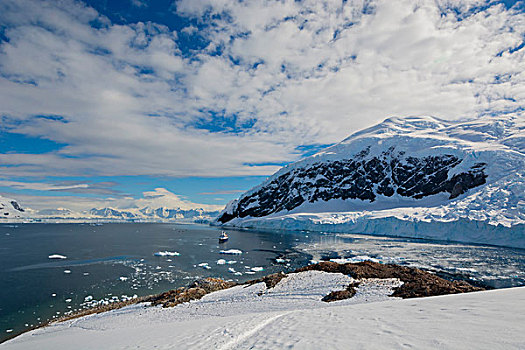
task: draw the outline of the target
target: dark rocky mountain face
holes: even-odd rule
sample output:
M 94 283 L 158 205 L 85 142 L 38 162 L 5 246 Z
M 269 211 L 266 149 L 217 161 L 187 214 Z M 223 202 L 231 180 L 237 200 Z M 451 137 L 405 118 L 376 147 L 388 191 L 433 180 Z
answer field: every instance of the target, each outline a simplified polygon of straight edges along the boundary
M 233 213 L 224 212 L 217 220 L 223 224 L 236 217 L 261 217 L 284 210 L 291 210 L 306 202 L 327 201 L 333 199 L 357 199 L 374 202 L 379 194 L 390 198 L 396 193 L 404 197 L 410 197 L 418 199 L 443 192 L 449 193 L 452 199 L 475 187 L 486 183 L 485 163 L 477 163 L 464 172 L 459 173 L 449 178 L 448 173 L 463 161 L 454 155 L 440 155 L 417 158 L 406 155 L 402 152 L 395 153 L 393 147 L 378 156 L 369 157 L 369 149 L 365 149 L 352 159 L 348 159 L 314 163 L 307 166 L 293 169 L 272 180 L 254 193 L 241 197 L 234 207 Z
M 19 211 L 21 212 L 25 212 L 25 210 L 15 201 L 10 201 L 11 204 L 14 209 Z

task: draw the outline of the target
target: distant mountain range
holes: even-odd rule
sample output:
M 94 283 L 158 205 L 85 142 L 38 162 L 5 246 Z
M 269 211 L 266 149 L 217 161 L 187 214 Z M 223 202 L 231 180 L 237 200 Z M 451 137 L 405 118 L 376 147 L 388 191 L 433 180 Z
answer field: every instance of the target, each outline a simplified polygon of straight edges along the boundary
M 203 209 L 193 209 L 185 210 L 178 208 L 167 208 L 163 207 L 155 208 L 150 207 L 126 209 L 107 208 L 93 208 L 87 212 L 76 212 L 66 208 L 44 209 L 37 211 L 23 209 L 16 200 L 3 197 L 0 196 L 0 220 L 9 221 L 95 221 L 127 221 L 150 222 L 195 222 L 206 223 L 216 218 L 220 211 L 207 211 Z
M 203 209 L 194 209 L 186 210 L 161 207 L 157 208 L 145 207 L 124 210 L 111 208 L 102 208 L 100 209 L 94 208 L 89 211 L 91 217 L 111 219 L 122 220 L 158 220 L 165 221 L 188 220 L 208 221 L 209 220 L 216 217 L 219 213 L 219 211 L 206 211 Z
M 228 204 L 218 217 L 216 223 L 243 227 L 383 234 L 409 237 L 430 238 L 525 247 L 525 116 L 511 116 L 487 117 L 465 122 L 450 122 L 431 117 L 390 118 L 375 126 L 358 132 L 343 141 L 312 156 L 286 166 L 262 183 Z

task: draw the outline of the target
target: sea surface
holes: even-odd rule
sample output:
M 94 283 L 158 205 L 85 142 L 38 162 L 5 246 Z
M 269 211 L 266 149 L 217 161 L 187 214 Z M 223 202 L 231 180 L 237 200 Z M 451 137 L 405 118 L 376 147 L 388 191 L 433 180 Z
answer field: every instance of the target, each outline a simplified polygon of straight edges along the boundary
M 204 225 L 160 224 L 134 224 L 32 224 L 0 225 L 0 341 L 66 313 L 104 303 L 157 293 L 186 285 L 197 279 L 211 276 L 242 282 L 280 271 L 289 271 L 312 262 L 323 260 L 350 261 L 375 260 L 386 263 L 394 263 L 419 267 L 439 272 L 446 278 L 458 278 L 491 287 L 499 288 L 525 285 L 525 250 L 488 246 L 360 235 L 276 231 L 270 232 L 227 230 L 230 240 L 220 245 L 218 239 L 221 229 Z M 220 251 L 240 252 L 242 254 L 224 254 Z

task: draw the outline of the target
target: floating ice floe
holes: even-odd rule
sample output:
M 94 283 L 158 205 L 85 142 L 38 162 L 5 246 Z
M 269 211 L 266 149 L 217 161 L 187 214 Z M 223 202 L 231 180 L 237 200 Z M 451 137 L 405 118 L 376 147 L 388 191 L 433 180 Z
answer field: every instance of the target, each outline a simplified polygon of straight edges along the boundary
M 121 281 L 127 281 L 128 279 L 128 277 L 122 276 L 120 276 L 119 279 Z
M 222 259 L 218 259 L 220 260 L 217 260 L 217 265 L 222 265 L 226 264 L 226 260 Z
M 227 270 L 231 273 L 235 273 L 236 272 L 234 268 L 230 268 Z
M 8 329 L 7 328 L 6 333 L 10 333 L 13 332 L 13 329 Z
M 64 270 L 64 272 L 63 270 L 64 274 L 71 274 L 71 270 Z
M 52 297 L 56 297 L 56 293 L 52 293 L 51 295 Z
M 49 259 L 67 259 L 67 256 L 62 255 L 58 254 L 53 254 L 48 256 Z
M 93 300 L 93 296 L 89 295 L 85 297 L 84 300 L 86 302 L 92 301 Z
M 69 303 L 73 300 L 71 299 L 66 299 L 65 302 L 67 303 Z
M 164 251 L 160 251 L 155 253 L 152 255 L 157 256 L 163 257 L 166 256 L 178 256 L 181 254 L 177 252 Z
M 232 265 L 230 264 L 235 264 L 238 262 L 234 260 L 229 260 L 231 261 L 226 261 L 228 262 L 226 263 Z
M 197 265 L 197 266 L 201 267 L 205 269 L 211 269 L 211 268 L 208 263 L 204 262 Z
M 243 254 L 242 253 L 242 251 L 237 249 L 231 249 L 227 250 L 220 250 L 220 254 L 237 255 Z
M 381 261 L 377 259 L 369 256 L 363 255 L 361 256 L 357 256 L 348 258 L 330 259 L 331 262 L 335 262 L 340 264 L 351 263 L 356 263 L 366 261 L 376 262 L 380 262 Z
M 280 258 L 276 258 L 275 261 L 276 263 L 283 264 L 287 262 L 287 260 L 285 259 Z
M 264 270 L 264 268 L 262 267 L 253 267 L 252 266 L 251 271 L 255 272 L 259 272 Z

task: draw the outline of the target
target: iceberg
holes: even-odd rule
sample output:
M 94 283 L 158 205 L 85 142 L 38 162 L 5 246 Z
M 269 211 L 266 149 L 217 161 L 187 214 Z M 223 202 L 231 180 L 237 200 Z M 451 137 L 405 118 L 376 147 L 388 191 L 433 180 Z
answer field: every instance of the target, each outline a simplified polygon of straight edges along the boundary
M 227 250 L 220 250 L 219 254 L 234 255 L 238 255 L 242 254 L 242 251 L 237 249 L 231 249 Z

